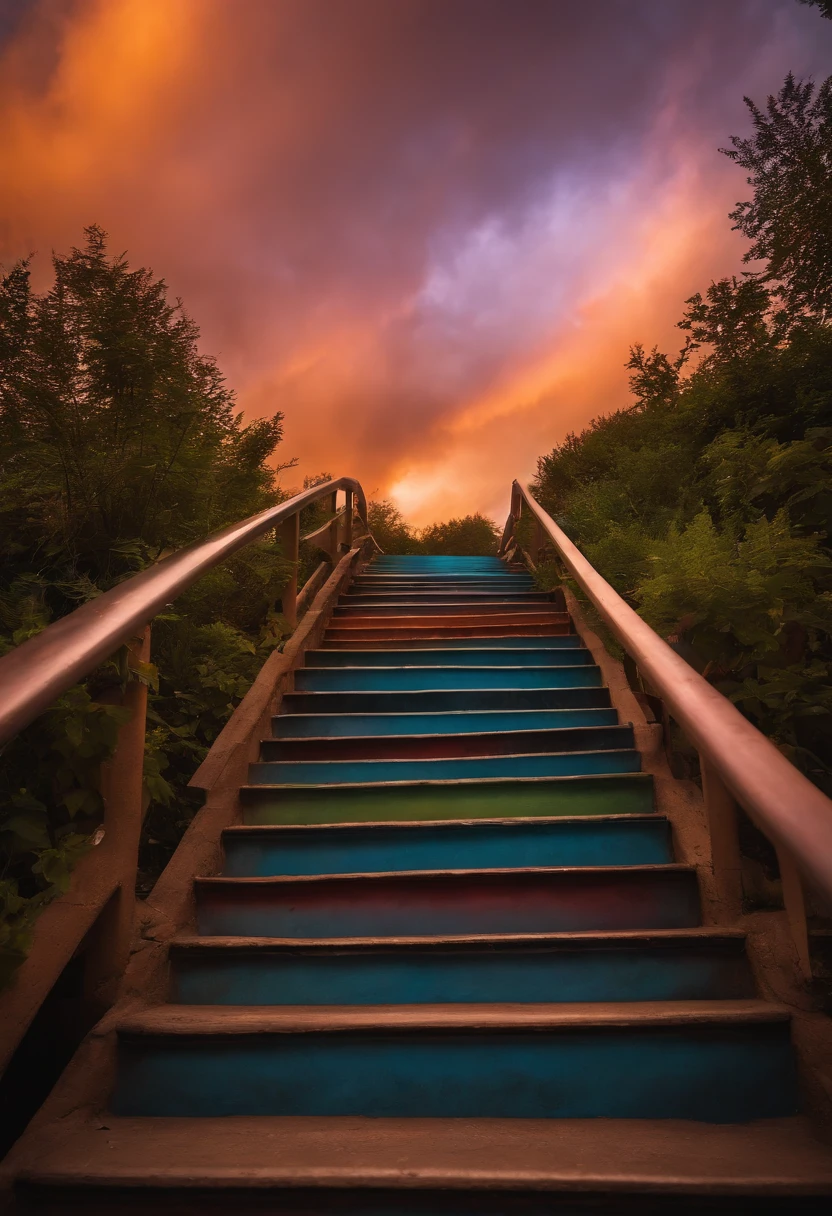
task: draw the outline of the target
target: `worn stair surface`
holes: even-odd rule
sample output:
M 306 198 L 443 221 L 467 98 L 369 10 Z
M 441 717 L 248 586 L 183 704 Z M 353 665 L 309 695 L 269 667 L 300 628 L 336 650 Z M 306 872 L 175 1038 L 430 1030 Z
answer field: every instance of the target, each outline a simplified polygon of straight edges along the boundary
M 95 1127 L 70 1119 L 47 1155 L 24 1171 L 19 1195 L 34 1210 L 236 1211 L 392 1213 L 535 1213 L 702 1211 L 821 1211 L 832 1193 L 832 1156 L 800 1118 L 788 1009 L 759 999 L 739 931 L 701 927 L 696 869 L 676 862 L 669 822 L 657 813 L 629 722 L 620 721 L 598 669 L 557 598 L 536 590 L 528 573 L 491 558 L 379 557 L 343 594 L 320 649 L 308 652 L 242 793 L 245 822 L 226 831 L 224 873 L 195 881 L 197 933 L 172 943 L 170 1004 L 135 1011 L 119 1025 L 118 1072 L 109 1115 Z

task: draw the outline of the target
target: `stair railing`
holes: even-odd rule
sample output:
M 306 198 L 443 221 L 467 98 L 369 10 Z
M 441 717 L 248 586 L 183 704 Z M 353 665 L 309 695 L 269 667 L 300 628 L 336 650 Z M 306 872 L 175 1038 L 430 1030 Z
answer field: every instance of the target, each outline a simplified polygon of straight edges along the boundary
M 355 516 L 363 527 L 360 543 L 378 547 L 369 530 L 366 499 L 359 481 L 345 476 L 316 485 L 277 505 L 176 552 L 73 611 L 0 659 L 0 748 L 31 723 L 61 695 L 126 645 L 129 668 L 136 670 L 150 659 L 150 621 L 204 574 L 248 544 L 274 529 L 294 570 L 280 600 L 282 613 L 292 628 L 325 580 L 327 566 L 319 566 L 299 595 L 297 581 L 301 510 L 322 499 L 329 499 L 333 517 L 324 526 L 328 543 L 323 546 L 334 567 L 341 556 L 353 550 Z M 62 906 L 60 931 L 44 942 L 37 938 L 38 959 L 32 959 L 26 991 L 4 993 L 4 1030 L 0 1044 L 0 1071 L 60 972 L 94 925 L 83 982 L 92 1002 L 103 1009 L 111 1002 L 128 958 L 132 933 L 138 851 L 144 809 L 143 772 L 147 686 L 137 679 L 127 683 L 121 704 L 132 711 L 129 720 L 120 728 L 114 754 L 102 767 L 101 786 L 105 821 L 93 839 L 96 845 L 75 866 L 69 892 L 58 901 Z M 345 506 L 337 510 L 338 492 L 344 492 Z
M 738 803 L 775 846 L 781 871 L 785 907 L 803 974 L 811 975 L 802 873 L 827 897 L 832 897 L 832 801 L 800 772 L 739 710 L 686 662 L 638 615 L 595 569 L 536 500 L 528 487 L 513 481 L 510 511 L 499 549 L 502 558 L 518 552 L 517 525 L 525 506 L 536 522 L 533 566 L 548 543 L 635 664 L 640 674 L 696 748 L 700 758 L 704 801 L 711 839 L 714 872 L 724 907 L 737 914 L 742 906 L 741 867 L 736 807 Z

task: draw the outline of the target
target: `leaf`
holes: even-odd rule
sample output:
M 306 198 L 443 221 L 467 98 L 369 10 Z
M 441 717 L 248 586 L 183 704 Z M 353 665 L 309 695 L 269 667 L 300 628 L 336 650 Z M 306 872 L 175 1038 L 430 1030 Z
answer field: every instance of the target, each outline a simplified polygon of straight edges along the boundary
M 16 815 L 4 820 L 0 825 L 0 830 L 12 832 L 23 841 L 34 848 L 47 848 L 50 843 L 49 835 L 46 824 L 43 820 L 39 820 L 23 815 Z

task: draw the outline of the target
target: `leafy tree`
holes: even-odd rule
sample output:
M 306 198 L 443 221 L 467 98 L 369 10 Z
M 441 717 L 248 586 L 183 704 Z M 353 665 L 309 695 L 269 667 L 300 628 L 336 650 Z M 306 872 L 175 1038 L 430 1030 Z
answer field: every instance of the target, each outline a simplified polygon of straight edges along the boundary
M 745 262 L 764 261 L 763 281 L 773 283 L 791 321 L 796 324 L 803 314 L 827 318 L 832 307 L 832 77 L 818 87 L 811 81 L 797 81 L 790 72 L 778 94 L 769 97 L 764 111 L 746 97 L 755 132 L 750 138 L 731 137 L 732 149 L 721 149 L 731 159 L 749 172 L 748 182 L 754 189 L 753 199 L 739 203 L 731 215 L 736 228 L 752 241 Z
M 124 256 L 110 256 L 104 231 L 92 226 L 82 247 L 53 258 L 54 283 L 40 296 L 31 290 L 28 260 L 14 265 L 0 281 L 0 654 L 168 552 L 281 500 L 270 459 L 282 438 L 282 415 L 244 425 L 215 362 L 198 351 L 198 328 L 148 269 L 131 270 Z M 145 782 L 153 799 L 142 853 L 149 873 L 158 867 L 150 854 L 166 833 L 170 850 L 194 806 L 185 784 L 283 628 L 274 606 L 288 571 L 275 542 L 268 539 L 245 549 L 194 586 L 154 628 L 154 668 L 140 674 L 152 685 Z M 7 912 L 0 938 L 12 962 L 21 955 L 34 912 L 67 884 L 70 866 L 101 817 L 98 766 L 111 750 L 122 711 L 97 699 L 105 688 L 128 677 L 124 668 L 113 662 L 64 697 L 6 749 L 0 783 L 0 900 Z
M 817 7 L 825 18 L 832 20 L 832 0 L 798 0 L 803 4 Z
M 413 554 L 421 551 L 418 537 L 414 530 L 404 519 L 400 511 L 388 500 L 371 500 L 368 504 L 368 521 L 371 532 L 384 553 L 399 554 Z
M 680 324 L 686 343 L 677 357 L 634 345 L 628 362 L 635 405 L 593 421 L 583 433 L 570 436 L 538 461 L 536 488 L 542 502 L 613 585 L 820 785 L 832 792 L 832 335 L 828 304 L 832 296 L 832 203 L 829 168 L 832 77 L 816 90 L 789 77 L 764 114 L 750 104 L 756 130 L 752 140 L 734 140 L 733 159 L 752 171 L 753 199 L 731 216 L 754 242 L 748 258 L 766 260 L 761 273 L 723 279 L 688 299 Z
M 427 554 L 478 556 L 482 555 L 495 556 L 500 531 L 493 521 L 479 513 L 459 518 L 454 518 L 448 521 L 431 525 L 423 529 L 420 534 L 421 550 Z

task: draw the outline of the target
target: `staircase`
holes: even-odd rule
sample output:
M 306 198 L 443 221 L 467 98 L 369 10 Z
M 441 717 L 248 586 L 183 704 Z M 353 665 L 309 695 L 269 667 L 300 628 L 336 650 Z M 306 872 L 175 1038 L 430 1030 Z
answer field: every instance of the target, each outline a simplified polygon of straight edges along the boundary
M 696 869 L 676 862 L 669 821 L 655 810 L 653 784 L 594 662 L 558 598 L 536 591 L 527 570 L 490 558 L 388 557 L 373 560 L 342 595 L 320 650 L 309 651 L 242 791 L 245 822 L 224 832 L 225 872 L 195 880 L 197 936 L 181 937 L 170 947 L 170 1003 L 138 1008 L 119 1019 L 117 1077 L 109 1114 L 94 1127 L 73 1128 L 24 1174 L 22 1195 L 33 1210 L 239 1211 L 399 1214 L 705 1211 L 821 1211 L 832 1191 L 832 1158 L 801 1119 L 788 1009 L 759 998 L 740 930 L 702 927 Z

